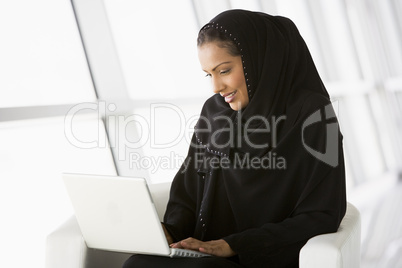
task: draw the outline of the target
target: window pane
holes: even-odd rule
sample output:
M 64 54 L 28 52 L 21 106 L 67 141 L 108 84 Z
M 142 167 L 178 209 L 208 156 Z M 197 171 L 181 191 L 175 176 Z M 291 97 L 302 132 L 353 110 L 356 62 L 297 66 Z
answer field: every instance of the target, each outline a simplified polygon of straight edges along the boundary
M 261 7 L 258 0 L 250 0 L 246 1 L 238 0 L 230 0 L 230 4 L 232 9 L 241 9 L 250 10 L 259 11 Z
M 46 236 L 73 214 L 72 208 L 61 178 L 61 172 L 108 174 L 116 174 L 109 147 L 88 149 L 82 149 L 77 141 L 92 141 L 104 136 L 102 131 L 103 127 L 96 117 L 80 116 L 76 115 L 73 120 L 73 131 L 76 141 L 70 138 L 71 144 L 66 138 L 69 132 L 64 130 L 64 117 L 57 118 L 0 123 L 0 167 L 0 209 L 2 213 L 2 221 L 0 231 L 0 248 L 9 250 L 0 259 L 0 267 L 14 267 L 16 262 L 22 267 L 44 267 L 45 243 Z
M 350 138 L 349 143 L 345 142 L 349 146 L 349 150 L 353 150 L 358 152 L 359 159 L 354 160 L 359 161 L 364 169 L 364 178 L 354 178 L 359 182 L 364 182 L 365 180 L 376 179 L 385 170 L 384 163 L 383 152 L 380 144 L 378 138 L 373 119 L 370 111 L 371 107 L 370 107 L 366 96 L 360 96 L 356 95 L 345 98 L 345 110 L 343 115 L 351 124 L 353 129 L 352 130 L 354 137 L 350 137 Z M 347 135 L 345 139 L 348 139 Z M 354 143 L 350 143 L 351 140 Z
M 132 99 L 149 99 L 206 97 L 213 94 L 207 79 L 201 69 L 197 56 L 196 40 L 198 31 L 194 14 L 190 1 L 184 0 L 167 1 L 163 0 L 149 1 L 105 0 L 105 6 L 119 57 L 129 93 Z
M 0 44 L 0 71 L 1 75 L 0 84 L 0 107 L 31 106 L 63 104 L 74 103 L 82 101 L 93 101 L 95 97 L 94 91 L 85 56 L 80 38 L 71 3 L 63 0 L 40 0 L 36 1 L 24 0 L 17 0 L 13 1 L 0 1 L 0 31 L 2 36 Z
M 356 52 L 352 38 L 346 10 L 343 2 L 336 0 L 326 0 L 320 2 L 321 10 L 319 21 L 324 27 L 319 27 L 324 32 L 317 32 L 326 38 L 322 41 L 322 46 L 326 48 L 322 50 L 326 56 L 325 58 L 331 60 L 325 64 L 327 65 L 332 65 L 326 68 L 333 71 L 329 78 L 333 81 L 357 80 L 361 78 L 361 73 L 358 64 L 358 60 L 356 56 Z

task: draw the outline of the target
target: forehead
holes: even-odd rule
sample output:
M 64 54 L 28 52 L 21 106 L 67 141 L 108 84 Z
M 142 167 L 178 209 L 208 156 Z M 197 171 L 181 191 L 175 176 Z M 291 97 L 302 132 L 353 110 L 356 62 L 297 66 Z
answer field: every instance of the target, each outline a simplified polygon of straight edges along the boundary
M 208 43 L 201 45 L 203 46 L 198 47 L 198 54 L 199 60 L 201 65 L 204 70 L 211 70 L 221 63 L 235 60 L 236 57 L 235 57 L 228 53 L 227 49 L 225 48 L 220 47 L 216 42 L 208 42 Z

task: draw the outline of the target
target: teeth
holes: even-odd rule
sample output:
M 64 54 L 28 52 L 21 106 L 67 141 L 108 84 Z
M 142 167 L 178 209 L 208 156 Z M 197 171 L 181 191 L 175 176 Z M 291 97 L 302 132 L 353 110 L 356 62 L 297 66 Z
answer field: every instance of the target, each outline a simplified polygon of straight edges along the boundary
M 230 97 L 234 95 L 236 92 L 235 90 L 234 92 L 226 96 L 226 97 Z

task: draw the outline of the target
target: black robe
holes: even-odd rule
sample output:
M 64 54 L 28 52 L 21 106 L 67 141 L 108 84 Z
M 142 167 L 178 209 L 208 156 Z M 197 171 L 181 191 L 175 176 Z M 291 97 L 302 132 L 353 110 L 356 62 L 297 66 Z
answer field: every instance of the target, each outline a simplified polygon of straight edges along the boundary
M 317 235 L 336 231 L 346 211 L 345 174 L 341 132 L 327 92 L 318 74 L 309 52 L 295 25 L 288 19 L 250 11 L 232 10 L 220 14 L 203 28 L 214 27 L 223 32 L 237 44 L 241 53 L 250 101 L 246 108 L 240 111 L 233 111 L 220 95 L 216 94 L 206 101 L 195 129 L 188 155 L 173 181 L 164 221 L 165 226 L 176 241 L 191 237 L 205 241 L 224 239 L 237 254 L 237 262 L 246 267 L 297 267 L 299 251 L 309 238 Z

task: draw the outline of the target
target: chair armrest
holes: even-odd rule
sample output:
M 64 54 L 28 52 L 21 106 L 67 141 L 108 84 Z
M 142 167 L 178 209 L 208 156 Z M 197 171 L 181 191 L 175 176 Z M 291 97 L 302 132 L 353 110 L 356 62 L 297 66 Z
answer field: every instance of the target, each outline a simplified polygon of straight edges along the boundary
M 336 233 L 325 234 L 316 236 L 310 239 L 300 251 L 299 264 L 299 268 L 320 268 L 324 267 L 329 268 L 360 268 L 360 242 L 361 224 L 360 213 L 352 204 L 348 203 L 347 207 L 347 211 Z
M 133 254 L 100 250 L 88 248 L 83 238 L 77 222 L 75 216 L 72 216 L 61 226 L 47 237 L 46 250 L 46 268 L 53 268 L 55 267 L 60 268 L 99 268 L 122 267 L 124 262 Z
M 63 268 L 72 267 L 81 268 L 85 267 L 86 258 L 87 254 L 87 247 L 83 238 L 77 222 L 75 216 L 72 216 L 61 226 L 49 235 L 48 235 L 46 243 L 46 267 L 50 268 L 53 267 L 58 267 Z
M 164 182 L 162 183 L 149 184 L 148 186 L 156 209 L 160 220 L 161 222 L 163 221 L 163 217 L 165 213 L 167 204 L 168 203 L 171 184 L 171 182 Z

